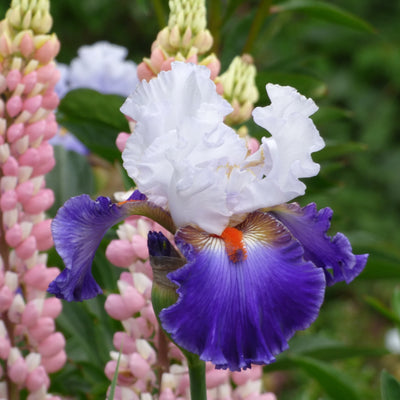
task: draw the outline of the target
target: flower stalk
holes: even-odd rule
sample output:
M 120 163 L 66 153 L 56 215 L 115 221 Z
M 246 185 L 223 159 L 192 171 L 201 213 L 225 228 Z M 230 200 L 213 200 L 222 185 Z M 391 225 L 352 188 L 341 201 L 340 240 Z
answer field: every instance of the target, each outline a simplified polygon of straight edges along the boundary
M 49 374 L 60 369 L 66 360 L 64 335 L 55 331 L 54 319 L 61 311 L 61 303 L 58 299 L 46 298 L 46 287 L 59 272 L 57 268 L 47 268 L 47 255 L 43 252 L 53 246 L 50 228 L 50 220 L 46 219 L 45 212 L 54 202 L 54 193 L 45 187 L 44 175 L 52 169 L 55 164 L 52 147 L 47 141 L 56 133 L 57 127 L 54 111 L 58 104 L 58 98 L 53 89 L 59 77 L 53 61 L 59 50 L 59 43 L 55 35 L 48 33 L 52 24 L 48 0 L 30 1 L 13 0 L 4 20 L 0 22 L 0 243 L 0 315 L 0 363 L 3 368 L 0 387 L 0 397 L 15 400 L 19 399 L 21 391 L 28 391 L 28 399 L 46 398 L 50 383 Z

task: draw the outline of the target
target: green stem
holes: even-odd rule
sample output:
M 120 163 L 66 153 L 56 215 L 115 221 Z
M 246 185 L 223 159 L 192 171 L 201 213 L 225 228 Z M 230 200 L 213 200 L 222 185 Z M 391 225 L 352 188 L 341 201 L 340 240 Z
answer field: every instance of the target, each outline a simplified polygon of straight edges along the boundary
M 158 23 L 160 29 L 164 28 L 167 25 L 165 15 L 163 6 L 161 1 L 159 0 L 153 0 L 153 5 Z
M 206 400 L 207 398 L 206 382 L 205 375 L 205 365 L 204 361 L 200 360 L 197 355 L 186 352 L 183 352 L 186 356 L 188 363 L 189 370 L 190 384 L 191 400 Z
M 254 43 L 263 24 L 265 18 L 269 15 L 271 6 L 272 0 L 261 0 L 255 13 L 255 17 L 254 18 L 245 44 L 242 52 L 243 54 L 247 53 L 251 53 L 251 50 Z
M 220 49 L 221 39 L 221 35 L 220 33 L 222 21 L 222 17 L 221 2 L 214 0 L 210 0 L 207 7 L 209 16 L 208 21 L 208 26 L 211 33 L 213 37 L 213 43 L 212 52 L 216 53 L 218 54 Z

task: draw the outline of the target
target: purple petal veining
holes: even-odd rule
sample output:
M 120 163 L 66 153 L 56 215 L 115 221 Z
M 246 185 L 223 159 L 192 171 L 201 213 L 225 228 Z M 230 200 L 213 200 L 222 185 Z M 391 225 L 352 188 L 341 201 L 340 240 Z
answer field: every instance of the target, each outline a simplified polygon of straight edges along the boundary
M 94 256 L 103 236 L 109 228 L 126 217 L 129 206 L 113 204 L 109 198 L 99 197 L 94 201 L 87 195 L 81 195 L 68 200 L 58 212 L 52 224 L 53 237 L 56 249 L 64 261 L 66 267 L 62 272 L 49 286 L 48 291 L 60 298 L 70 301 L 79 301 L 91 298 L 102 292 L 93 277 L 91 271 L 91 266 Z
M 325 282 L 323 271 L 302 258 L 303 252 L 302 248 L 281 223 L 271 216 L 260 212 L 254 212 L 248 216 L 246 220 L 236 227 L 242 234 L 246 255 L 235 262 L 229 256 L 222 236 L 211 235 L 191 227 L 186 227 L 179 230 L 176 236 L 177 245 L 188 261 L 185 266 L 174 272 L 169 274 L 169 278 L 178 285 L 179 300 L 174 305 L 161 311 L 160 316 L 163 327 L 171 336 L 176 343 L 191 352 L 199 354 L 201 359 L 213 362 L 217 367 L 237 370 L 250 367 L 251 364 L 266 364 L 275 360 L 274 356 L 288 348 L 288 341 L 295 331 L 307 328 L 316 319 L 324 296 Z
M 350 282 L 361 273 L 367 261 L 368 254 L 354 255 L 349 241 L 345 235 L 338 233 L 332 238 L 326 234 L 330 226 L 330 222 L 333 212 L 330 208 L 325 208 L 318 211 L 314 202 L 302 208 L 296 203 L 284 204 L 273 209 L 270 213 L 284 224 L 304 248 L 304 258 L 311 261 L 318 267 L 322 268 L 325 272 L 327 283 L 330 286 L 340 281 Z

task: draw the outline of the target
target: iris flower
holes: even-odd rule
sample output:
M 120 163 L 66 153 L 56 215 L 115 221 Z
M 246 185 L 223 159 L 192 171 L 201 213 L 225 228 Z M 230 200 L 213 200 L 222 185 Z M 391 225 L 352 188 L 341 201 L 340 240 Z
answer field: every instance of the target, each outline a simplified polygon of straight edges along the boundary
M 168 274 L 169 280 L 176 285 L 178 297 L 176 303 L 162 310 L 159 317 L 164 329 L 178 345 L 221 368 L 240 370 L 254 364 L 267 364 L 275 360 L 276 355 L 288 348 L 288 341 L 296 331 L 306 329 L 316 319 L 323 300 L 326 286 L 341 281 L 350 282 L 362 271 L 368 255 L 354 255 L 348 239 L 340 232 L 332 238 L 327 235 L 333 212 L 328 208 L 318 211 L 314 203 L 301 208 L 297 203 L 286 203 L 305 193 L 305 184 L 298 179 L 315 176 L 319 171 L 319 165 L 312 161 L 311 153 L 323 149 L 324 143 L 310 117 L 317 109 L 315 103 L 290 87 L 269 84 L 265 87 L 272 104 L 254 109 L 253 120 L 271 135 L 262 139 L 259 150 L 250 155 L 244 140 L 222 121 L 233 109 L 218 93 L 206 67 L 174 62 L 171 71 L 161 73 L 148 83 L 143 81 L 120 109 L 137 123 L 122 155 L 124 166 L 138 188 L 127 202 L 113 204 L 109 198 L 101 197 L 94 201 L 85 195 L 72 198 L 59 210 L 52 227 L 56 247 L 67 267 L 50 285 L 49 292 L 67 300 L 81 300 L 93 297 L 101 292 L 91 273 L 91 264 L 96 250 L 107 229 L 131 214 L 148 215 L 174 233 L 175 244 L 186 261 L 183 266 Z M 149 244 L 157 242 L 153 234 Z

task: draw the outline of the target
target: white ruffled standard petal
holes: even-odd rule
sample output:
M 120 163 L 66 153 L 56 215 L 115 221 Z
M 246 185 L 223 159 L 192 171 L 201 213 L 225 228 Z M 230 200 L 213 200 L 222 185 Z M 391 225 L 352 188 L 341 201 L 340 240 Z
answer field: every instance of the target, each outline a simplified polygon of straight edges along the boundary
M 231 111 L 231 107 L 216 91 L 215 85 L 209 78 L 209 69 L 191 64 L 173 63 L 171 71 L 163 72 L 148 83 L 143 80 L 134 94 L 127 99 L 121 110 L 137 122 L 134 132 L 128 140 L 122 156 L 126 170 L 141 192 L 145 193 L 150 201 L 169 210 L 177 226 L 191 225 L 218 235 L 230 224 L 240 222 L 247 213 L 286 202 L 304 193 L 305 185 L 298 179 L 317 175 L 320 166 L 312 161 L 311 153 L 322 148 L 324 143 L 309 116 L 318 109 L 313 101 L 302 96 L 293 88 L 276 85 L 266 85 L 272 102 L 271 106 L 254 110 L 254 118 L 257 123 L 270 131 L 272 137 L 263 139 L 259 150 L 253 154 L 248 151 L 245 141 L 238 136 L 234 130 L 223 123 L 223 118 Z
M 311 153 L 320 150 L 324 147 L 324 142 L 309 116 L 318 109 L 313 100 L 305 98 L 293 88 L 267 84 L 267 92 L 271 99 L 271 105 L 262 108 L 258 106 L 253 112 L 254 122 L 271 132 L 271 137 L 262 139 L 262 144 L 260 150 L 271 157 L 272 164 L 266 168 L 264 178 L 253 183 L 247 187 L 249 198 L 258 199 L 254 205 L 258 207 L 268 207 L 289 201 L 300 195 L 304 194 L 306 186 L 298 179 L 317 175 L 320 169 L 319 165 L 312 160 Z
M 142 82 L 137 91 L 127 99 L 121 109 L 125 113 L 136 120 L 135 131 L 128 140 L 122 156 L 126 170 L 137 186 L 152 202 L 168 209 L 179 226 L 191 224 L 216 233 L 221 233 L 228 222 L 231 214 L 226 203 L 226 195 L 227 167 L 246 157 L 247 149 L 244 140 L 238 137 L 234 130 L 222 123 L 224 116 L 231 112 L 231 107 L 216 91 L 214 83 L 209 79 L 209 72 L 207 68 L 189 64 L 173 63 L 171 71 L 163 73 L 148 83 Z

